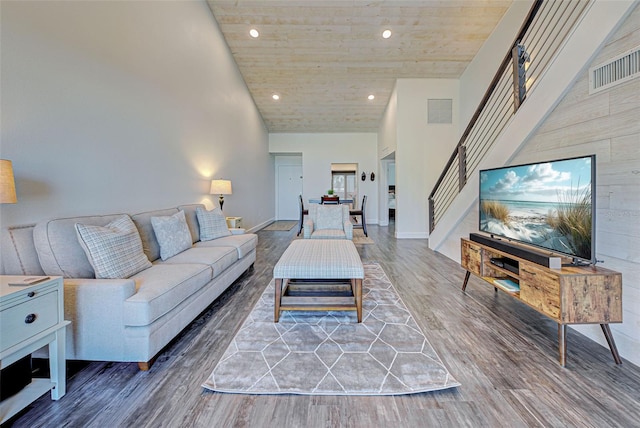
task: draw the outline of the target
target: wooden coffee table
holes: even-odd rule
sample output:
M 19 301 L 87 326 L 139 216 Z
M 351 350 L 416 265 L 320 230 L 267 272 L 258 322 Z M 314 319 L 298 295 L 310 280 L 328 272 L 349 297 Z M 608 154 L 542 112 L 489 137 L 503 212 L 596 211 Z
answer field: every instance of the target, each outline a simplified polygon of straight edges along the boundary
M 281 312 L 285 310 L 296 311 L 307 311 L 311 310 L 326 311 L 356 310 L 358 323 L 362 321 L 362 281 L 364 277 L 364 269 L 359 255 L 355 246 L 351 240 L 339 239 L 302 239 L 293 241 L 283 254 L 274 268 L 275 294 L 274 322 L 278 322 Z

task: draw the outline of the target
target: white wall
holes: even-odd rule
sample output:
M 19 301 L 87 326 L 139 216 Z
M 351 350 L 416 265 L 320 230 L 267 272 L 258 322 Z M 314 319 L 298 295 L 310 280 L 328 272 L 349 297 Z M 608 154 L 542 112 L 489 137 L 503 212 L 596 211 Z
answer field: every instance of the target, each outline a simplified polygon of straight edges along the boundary
M 398 106 L 397 83 L 392 92 L 388 103 L 381 119 L 378 131 L 378 158 L 382 159 L 395 152 L 397 145 L 397 112 Z
M 380 170 L 384 171 L 392 160 L 390 159 L 395 159 L 395 153 L 397 146 L 397 109 L 398 107 L 397 84 L 393 90 L 380 122 L 378 133 L 378 159 L 380 159 Z M 382 226 L 388 226 L 389 222 L 388 207 L 388 184 L 387 177 L 383 173 L 380 178 L 378 199 L 379 201 L 379 224 Z
M 390 162 L 387 166 L 387 178 L 388 176 L 387 184 L 390 185 L 395 185 L 395 162 Z
M 302 153 L 303 175 L 303 197 L 305 201 L 318 198 L 331 188 L 331 163 L 358 163 L 358 191 L 361 200 L 363 195 L 368 195 L 367 208 L 367 223 L 378 224 L 378 187 L 380 179 L 377 156 L 377 134 L 373 133 L 270 133 L 269 138 L 269 151 L 274 154 L 293 153 Z M 367 175 L 366 181 L 361 181 L 359 177 L 363 170 Z M 371 172 L 375 173 L 376 177 L 375 181 L 369 181 Z
M 221 177 L 232 179 L 234 194 L 226 197 L 225 213 L 244 217 L 244 225 L 252 227 L 273 217 L 274 204 L 271 190 L 274 182 L 273 160 L 268 151 L 268 137 L 265 127 L 207 4 L 203 1 L 143 2 L 86 2 L 47 1 L 43 2 L 1 2 L 1 156 L 13 161 L 19 203 L 0 207 L 2 226 L 34 222 L 50 216 L 132 212 L 175 206 L 182 203 L 207 202 L 211 208 L 218 198 L 208 194 L 210 178 Z
M 395 232 L 397 238 L 425 238 L 429 237 L 428 224 L 428 197 L 457 143 L 459 120 L 459 81 L 455 79 L 400 79 L 396 82 L 397 96 L 397 144 L 395 157 L 396 165 L 396 209 Z M 451 124 L 427 124 L 427 109 L 428 99 L 453 99 L 453 115 Z

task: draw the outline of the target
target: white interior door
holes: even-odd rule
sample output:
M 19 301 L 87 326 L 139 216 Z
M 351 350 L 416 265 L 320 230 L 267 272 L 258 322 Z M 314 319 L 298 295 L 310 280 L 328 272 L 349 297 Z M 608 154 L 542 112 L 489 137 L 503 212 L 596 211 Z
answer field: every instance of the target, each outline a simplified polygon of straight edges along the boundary
M 299 220 L 299 203 L 298 199 L 303 190 L 302 169 L 302 165 L 278 165 L 277 184 L 277 220 Z

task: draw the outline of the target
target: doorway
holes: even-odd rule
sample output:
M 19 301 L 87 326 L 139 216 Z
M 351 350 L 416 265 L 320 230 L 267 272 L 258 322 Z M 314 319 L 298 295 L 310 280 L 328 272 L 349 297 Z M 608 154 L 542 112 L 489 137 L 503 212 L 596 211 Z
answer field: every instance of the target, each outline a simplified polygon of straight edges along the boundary
M 396 215 L 396 198 L 395 161 L 392 161 L 387 164 L 387 182 L 388 190 L 387 194 L 388 198 L 388 213 L 389 221 L 395 221 Z
M 379 214 L 379 225 L 384 226 L 388 226 L 390 221 L 395 222 L 397 215 L 397 199 L 395 153 L 394 151 L 380 161 L 381 171 L 382 171 L 379 192 L 379 205 L 380 209 Z

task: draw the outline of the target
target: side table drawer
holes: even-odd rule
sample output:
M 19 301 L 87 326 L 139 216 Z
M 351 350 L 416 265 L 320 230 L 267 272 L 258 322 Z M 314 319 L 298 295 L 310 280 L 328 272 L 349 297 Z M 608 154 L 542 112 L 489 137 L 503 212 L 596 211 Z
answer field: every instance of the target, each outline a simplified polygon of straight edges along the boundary
M 0 337 L 0 349 L 5 350 L 57 324 L 59 319 L 58 309 L 58 291 L 53 291 L 33 298 L 24 302 L 8 308 L 0 312 L 0 323 L 2 326 L 3 333 Z

